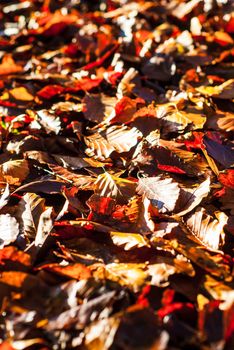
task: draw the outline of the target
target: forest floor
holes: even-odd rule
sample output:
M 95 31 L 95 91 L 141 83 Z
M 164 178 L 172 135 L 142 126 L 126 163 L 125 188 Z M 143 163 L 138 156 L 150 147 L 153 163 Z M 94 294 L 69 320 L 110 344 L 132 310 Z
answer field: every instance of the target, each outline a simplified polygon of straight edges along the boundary
M 0 350 L 48 349 L 113 350 L 234 350 L 233 236 L 234 232 L 234 60 L 234 2 L 227 0 L 205 1 L 195 0 L 149 1 L 114 0 L 100 1 L 65 0 L 46 0 L 0 1 L 0 293 Z

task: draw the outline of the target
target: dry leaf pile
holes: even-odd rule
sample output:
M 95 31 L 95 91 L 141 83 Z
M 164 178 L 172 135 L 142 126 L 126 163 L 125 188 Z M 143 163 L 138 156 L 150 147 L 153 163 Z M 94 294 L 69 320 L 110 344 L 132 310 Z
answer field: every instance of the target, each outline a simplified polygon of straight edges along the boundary
M 0 350 L 38 349 L 125 350 L 232 350 L 234 346 L 233 237 L 234 233 L 234 64 L 234 29 L 233 2 L 226 0 L 206 1 L 194 0 L 124 1 L 43 0 L 19 1 L 0 1 L 0 126 L 1 130 L 0 177 Z

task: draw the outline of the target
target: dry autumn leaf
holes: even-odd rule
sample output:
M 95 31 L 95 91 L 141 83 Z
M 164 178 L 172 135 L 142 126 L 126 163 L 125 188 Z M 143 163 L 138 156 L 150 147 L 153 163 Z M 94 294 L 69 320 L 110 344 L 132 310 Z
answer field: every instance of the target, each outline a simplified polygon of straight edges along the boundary
M 165 178 L 159 177 L 155 177 L 143 178 L 139 179 L 139 183 L 136 191 L 140 194 L 145 194 L 147 198 L 151 200 L 152 204 L 157 207 L 160 212 L 173 212 L 175 208 L 179 195 L 180 189 L 177 183 L 170 178 Z
M 9 91 L 10 95 L 14 97 L 14 99 L 22 101 L 33 101 L 34 99 L 34 98 L 28 91 L 25 87 L 18 87 Z
M 12 74 L 19 73 L 23 71 L 23 67 L 20 65 L 16 63 L 10 54 L 5 54 L 0 65 L 0 75 L 7 75 Z
M 25 180 L 29 173 L 29 169 L 28 162 L 27 160 L 11 160 L 13 161 L 8 161 L 4 163 L 0 166 L 0 175 L 9 185 L 13 185 L 17 186 L 19 185 Z

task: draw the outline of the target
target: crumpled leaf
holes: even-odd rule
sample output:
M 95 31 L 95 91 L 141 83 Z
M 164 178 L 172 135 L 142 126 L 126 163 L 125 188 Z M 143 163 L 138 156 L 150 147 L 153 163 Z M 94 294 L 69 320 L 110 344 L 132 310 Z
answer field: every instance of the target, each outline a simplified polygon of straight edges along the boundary
M 60 132 L 61 128 L 61 122 L 59 117 L 53 114 L 46 110 L 41 110 L 37 112 L 38 118 L 39 123 L 45 128 L 46 132 L 50 133 L 51 132 L 55 132 L 53 133 L 57 134 Z
M 124 215 L 125 215 L 127 220 L 130 222 L 129 231 L 136 232 L 138 232 L 145 235 L 153 232 L 155 228 L 155 224 L 152 219 L 149 209 L 150 205 L 150 200 L 143 196 L 143 198 L 135 196 L 129 202 L 127 207 L 126 207 L 124 211 Z

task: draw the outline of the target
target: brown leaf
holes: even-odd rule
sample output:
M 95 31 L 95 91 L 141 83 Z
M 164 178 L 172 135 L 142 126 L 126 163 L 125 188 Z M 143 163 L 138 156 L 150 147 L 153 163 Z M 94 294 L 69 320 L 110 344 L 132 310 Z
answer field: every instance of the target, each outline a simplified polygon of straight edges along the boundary
M 87 279 L 91 277 L 91 273 L 89 269 L 85 266 L 81 264 L 77 263 L 76 264 L 72 264 L 64 266 L 57 264 L 50 264 L 43 266 L 41 266 L 37 269 L 39 270 L 43 269 L 56 274 L 66 277 L 79 280 Z
M 181 193 L 177 203 L 177 215 L 182 216 L 193 210 L 196 206 L 198 206 L 203 199 L 207 197 L 210 191 L 210 186 L 211 182 L 209 177 L 207 179 L 195 188 L 183 188 L 181 189 Z
M 99 160 L 105 160 L 115 151 L 119 153 L 128 152 L 132 147 L 136 146 L 137 143 L 142 136 L 142 134 L 135 128 L 129 128 L 125 126 L 113 125 L 105 130 L 101 130 L 93 135 L 85 137 L 84 140 L 88 148 L 86 150 L 86 154 L 90 156 L 95 156 Z
M 34 243 L 35 245 L 35 247 L 41 247 L 44 243 L 49 235 L 53 227 L 53 207 L 48 207 L 40 216 L 38 224 L 38 226 Z
M 151 217 L 149 208 L 150 204 L 150 202 L 145 196 L 141 197 L 135 196 L 129 202 L 124 212 L 126 219 L 130 222 L 129 229 L 130 231 L 134 232 L 138 232 L 145 235 L 153 232 L 155 228 L 155 225 Z
M 48 133 L 55 132 L 53 133 L 57 134 L 60 132 L 61 128 L 61 122 L 59 117 L 48 111 L 49 110 L 44 109 L 44 110 L 37 111 L 38 120 L 39 122 L 46 131 Z
M 22 232 L 26 237 L 31 238 L 35 238 L 41 214 L 45 211 L 45 199 L 44 199 L 37 195 L 33 193 L 26 193 L 22 198 L 19 203 L 18 205 L 17 214 L 18 215 L 20 220 L 21 220 L 21 228 Z
M 123 263 L 110 263 L 112 264 L 107 264 L 105 267 L 106 277 L 114 281 L 118 281 L 121 285 L 132 287 L 134 291 L 139 291 L 143 284 L 145 284 L 147 280 L 149 275 L 148 276 L 147 268 L 145 264 Z
M 103 94 L 86 94 L 86 95 L 83 100 L 84 107 L 83 108 L 84 114 L 86 119 L 90 121 L 99 123 L 111 116 L 114 112 L 114 107 L 117 101 L 116 98 L 107 96 Z

